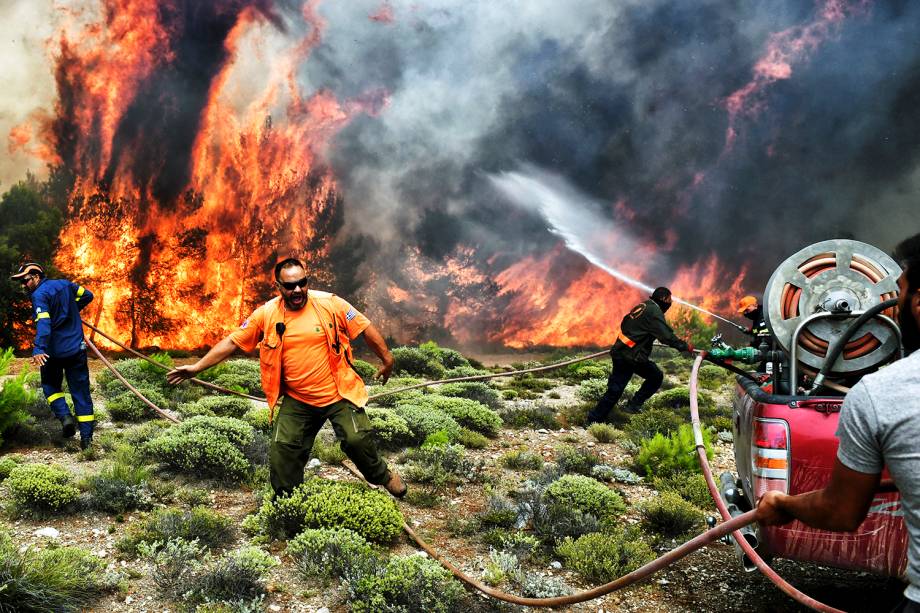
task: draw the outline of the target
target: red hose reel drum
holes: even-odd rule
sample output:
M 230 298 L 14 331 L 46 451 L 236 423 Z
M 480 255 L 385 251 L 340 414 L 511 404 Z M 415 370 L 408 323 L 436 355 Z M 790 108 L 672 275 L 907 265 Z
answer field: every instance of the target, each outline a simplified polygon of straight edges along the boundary
M 805 370 L 817 371 L 822 367 L 830 345 L 842 334 L 853 319 L 842 315 L 856 313 L 897 296 L 897 279 L 902 270 L 892 258 L 872 245 L 848 239 L 835 239 L 812 244 L 786 259 L 771 276 L 764 293 L 764 313 L 768 327 L 780 346 L 788 353 L 796 330 L 808 317 L 817 313 L 837 313 L 842 316 L 818 319 L 808 322 L 799 334 L 797 353 L 800 365 Z M 859 329 L 835 363 L 830 374 L 834 376 L 857 375 L 874 369 L 894 358 L 899 348 L 897 336 L 891 327 L 874 317 Z M 897 321 L 894 308 L 882 313 Z

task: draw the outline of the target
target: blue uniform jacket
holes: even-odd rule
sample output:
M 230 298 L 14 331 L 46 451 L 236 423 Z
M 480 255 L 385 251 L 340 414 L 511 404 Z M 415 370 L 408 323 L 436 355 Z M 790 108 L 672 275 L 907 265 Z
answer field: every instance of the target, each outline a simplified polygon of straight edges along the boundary
M 93 300 L 93 293 L 79 285 L 66 280 L 44 279 L 32 293 L 33 319 L 36 324 L 36 334 L 34 344 L 33 355 L 46 354 L 51 357 L 62 358 L 71 356 L 81 351 L 84 338 L 80 315 L 80 311 Z

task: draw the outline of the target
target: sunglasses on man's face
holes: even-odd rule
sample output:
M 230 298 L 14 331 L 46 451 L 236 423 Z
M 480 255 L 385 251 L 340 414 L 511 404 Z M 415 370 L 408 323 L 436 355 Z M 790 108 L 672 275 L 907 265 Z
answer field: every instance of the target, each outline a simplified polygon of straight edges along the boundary
M 32 279 L 34 275 L 29 275 L 25 277 L 24 277 L 19 280 L 21 285 L 24 286 L 28 284 Z
M 305 277 L 297 281 L 289 282 L 283 282 L 279 281 L 280 286 L 286 290 L 292 291 L 299 287 L 300 288 L 304 288 L 307 284 L 307 278 Z

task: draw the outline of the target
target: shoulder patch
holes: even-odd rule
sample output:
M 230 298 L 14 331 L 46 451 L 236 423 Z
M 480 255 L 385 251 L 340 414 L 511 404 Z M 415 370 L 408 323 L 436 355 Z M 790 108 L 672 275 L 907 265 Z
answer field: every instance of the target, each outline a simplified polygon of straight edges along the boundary
M 248 320 L 244 320 L 240 326 L 241 329 L 245 329 L 247 328 L 249 324 L 249 320 L 247 319 Z
M 357 312 L 353 307 L 348 310 L 348 311 L 345 316 L 347 321 L 349 321 L 355 318 L 357 314 Z
M 36 307 L 36 312 L 40 313 L 41 311 L 42 313 L 42 308 L 40 307 Z
M 629 317 L 635 319 L 641 316 L 645 311 L 647 307 L 646 303 L 641 303 L 633 308 L 629 313 Z

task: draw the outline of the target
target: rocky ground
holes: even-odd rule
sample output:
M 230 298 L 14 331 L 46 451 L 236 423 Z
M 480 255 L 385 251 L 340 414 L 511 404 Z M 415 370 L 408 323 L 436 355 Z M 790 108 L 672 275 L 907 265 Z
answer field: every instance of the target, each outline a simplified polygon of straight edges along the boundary
M 719 544 L 707 546 L 641 584 L 566 610 L 577 611 L 805 611 L 757 573 L 744 573 L 731 545 Z M 158 600 L 148 562 L 120 558 L 114 545 L 143 514 L 136 512 L 117 517 L 91 512 L 39 521 L 26 517 L 4 520 L 19 547 L 45 547 L 50 542 L 84 547 L 127 575 L 127 589 L 98 601 L 92 611 L 174 611 L 174 605 Z M 903 587 L 899 582 L 866 574 L 778 560 L 774 567 L 794 586 L 831 605 L 849 611 L 886 611 L 896 602 Z M 407 520 L 427 540 L 468 573 L 479 578 L 488 556 L 488 547 L 472 537 L 452 536 L 447 525 L 457 517 L 469 517 L 482 509 L 487 498 L 480 484 L 464 484 L 453 489 L 444 504 L 432 509 L 414 507 L 406 502 L 398 503 Z M 552 462 L 556 448 L 563 443 L 592 449 L 605 461 L 615 466 L 625 464 L 630 455 L 617 443 L 597 443 L 581 426 L 558 429 L 505 429 L 485 449 L 469 451 L 500 486 L 509 487 L 527 476 L 500 467 L 495 460 L 510 449 L 523 445 Z M 301 579 L 284 553 L 284 542 L 274 542 L 268 547 L 283 563 L 271 571 L 266 608 L 271 611 L 347 611 L 336 585 Z M 5 448 L 3 453 L 18 452 L 32 462 L 62 464 L 79 476 L 97 471 L 104 459 L 102 451 L 88 457 L 80 453 L 74 441 L 57 441 L 44 447 L 14 446 Z M 259 494 L 247 488 L 230 488 L 207 482 L 176 482 L 206 488 L 209 506 L 239 523 L 259 506 Z M 638 523 L 634 504 L 657 494 L 644 484 L 631 485 L 615 484 L 630 506 L 624 521 Z M 542 394 L 540 401 L 560 408 L 575 401 L 573 386 L 560 384 Z M 714 474 L 734 469 L 732 443 L 715 441 Z M 593 587 L 551 561 L 539 572 L 555 575 L 577 590 Z M 355 478 L 341 466 L 321 465 L 318 472 L 326 478 L 349 480 Z M 392 548 L 391 553 L 410 553 L 417 548 L 405 537 Z M 730 411 L 725 394 L 718 401 Z M 103 421 L 99 429 L 119 427 Z M 246 536 L 238 532 L 238 544 L 245 544 Z M 535 400 L 515 400 L 522 404 Z M 678 543 L 665 543 L 665 549 Z

